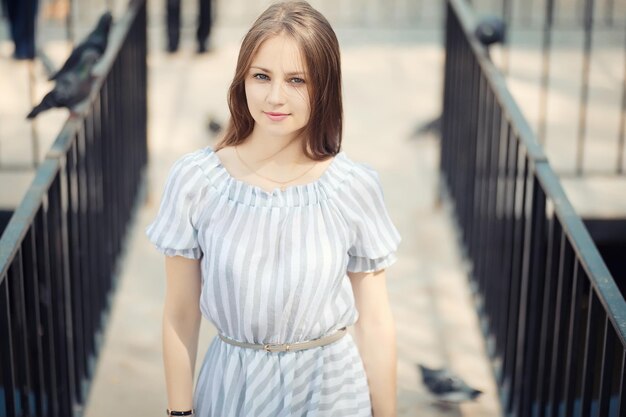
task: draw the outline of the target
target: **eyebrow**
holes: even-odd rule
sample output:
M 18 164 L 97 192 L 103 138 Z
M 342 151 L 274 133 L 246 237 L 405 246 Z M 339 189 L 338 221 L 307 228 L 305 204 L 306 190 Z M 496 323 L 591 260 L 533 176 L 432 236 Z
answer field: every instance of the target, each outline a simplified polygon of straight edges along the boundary
M 301 71 L 293 71 L 295 72 L 290 72 L 286 74 L 287 76 L 300 75 L 305 75 L 305 73 Z M 256 66 L 252 66 L 249 68 L 255 68 L 261 70 L 270 74 L 272 73 L 270 70 L 262 67 Z

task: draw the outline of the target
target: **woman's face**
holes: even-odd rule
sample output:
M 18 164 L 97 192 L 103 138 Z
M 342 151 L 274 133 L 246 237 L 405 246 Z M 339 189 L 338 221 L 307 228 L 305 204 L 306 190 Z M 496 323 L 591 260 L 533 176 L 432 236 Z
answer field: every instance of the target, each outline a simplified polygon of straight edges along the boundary
M 255 129 L 272 136 L 291 136 L 299 133 L 308 123 L 310 116 L 310 103 L 307 85 L 307 78 L 298 45 L 292 38 L 284 35 L 277 35 L 264 41 L 252 61 L 245 82 L 245 88 L 248 108 L 255 122 Z

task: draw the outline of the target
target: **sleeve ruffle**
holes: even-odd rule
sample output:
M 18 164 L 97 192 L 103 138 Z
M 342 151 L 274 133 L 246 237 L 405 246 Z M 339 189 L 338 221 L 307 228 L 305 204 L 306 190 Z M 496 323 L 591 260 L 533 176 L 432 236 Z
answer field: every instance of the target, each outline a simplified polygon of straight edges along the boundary
M 198 216 L 198 200 L 202 193 L 206 179 L 203 172 L 192 160 L 192 154 L 188 154 L 175 162 L 169 172 L 158 213 L 154 220 L 145 230 L 147 236 L 159 252 L 167 256 L 181 256 L 192 259 L 198 259 L 202 257 L 202 251 L 198 242 L 197 220 Z
M 402 238 L 391 218 L 385 204 L 383 190 L 378 173 L 372 168 L 362 163 L 364 168 L 358 179 L 353 185 L 354 197 L 353 209 L 356 214 L 354 222 L 354 240 L 348 251 L 349 259 L 347 268 L 348 272 L 372 272 L 387 268 L 398 260 L 397 251 Z

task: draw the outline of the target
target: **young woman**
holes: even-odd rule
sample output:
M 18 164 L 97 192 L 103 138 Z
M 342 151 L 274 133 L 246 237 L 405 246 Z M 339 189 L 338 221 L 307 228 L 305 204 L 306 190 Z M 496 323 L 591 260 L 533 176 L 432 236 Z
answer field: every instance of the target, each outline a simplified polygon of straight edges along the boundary
M 396 416 L 396 358 L 395 327 L 386 292 L 385 269 L 396 261 L 401 238 L 386 209 L 378 173 L 371 166 L 353 161 L 341 150 L 342 112 L 340 55 L 337 39 L 327 20 L 305 1 L 274 4 L 261 14 L 243 40 L 233 81 L 228 94 L 231 121 L 220 144 L 183 155 L 171 168 L 157 218 L 146 230 L 148 237 L 166 257 L 167 290 L 163 321 L 164 365 L 170 414 L 209 417 L 367 416 L 388 417 Z M 219 330 L 205 355 L 194 391 L 194 370 L 201 314 Z M 345 327 L 354 325 L 354 340 Z

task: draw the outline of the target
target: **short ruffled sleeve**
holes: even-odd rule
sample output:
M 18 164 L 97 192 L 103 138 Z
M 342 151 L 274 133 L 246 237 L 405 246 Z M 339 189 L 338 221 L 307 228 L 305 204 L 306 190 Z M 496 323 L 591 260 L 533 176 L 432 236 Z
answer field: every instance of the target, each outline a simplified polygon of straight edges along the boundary
M 352 222 L 354 229 L 354 239 L 348 251 L 349 259 L 347 270 L 351 272 L 372 272 L 384 269 L 396 262 L 398 246 L 402 239 L 400 234 L 391 219 L 385 204 L 383 191 L 378 172 L 366 164 L 359 164 L 361 169 L 356 170 L 356 177 L 352 184 Z
M 198 216 L 198 200 L 202 193 L 206 179 L 200 167 L 193 162 L 193 154 L 187 154 L 176 161 L 172 166 L 168 175 L 157 216 L 145 231 L 148 238 L 156 247 L 158 251 L 168 256 L 181 256 L 192 259 L 199 259 L 203 254 L 198 242 L 197 220 Z

